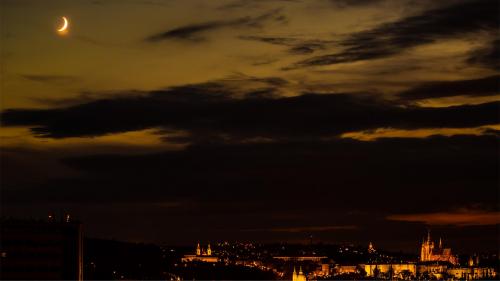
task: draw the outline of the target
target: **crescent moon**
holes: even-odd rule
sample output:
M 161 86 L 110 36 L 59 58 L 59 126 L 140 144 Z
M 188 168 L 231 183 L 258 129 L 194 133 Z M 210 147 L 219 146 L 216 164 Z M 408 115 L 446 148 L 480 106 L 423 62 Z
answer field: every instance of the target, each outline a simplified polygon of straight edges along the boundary
M 69 24 L 67 19 L 66 17 L 62 17 L 63 21 L 63 25 L 57 30 L 59 32 L 63 32 L 67 30 Z

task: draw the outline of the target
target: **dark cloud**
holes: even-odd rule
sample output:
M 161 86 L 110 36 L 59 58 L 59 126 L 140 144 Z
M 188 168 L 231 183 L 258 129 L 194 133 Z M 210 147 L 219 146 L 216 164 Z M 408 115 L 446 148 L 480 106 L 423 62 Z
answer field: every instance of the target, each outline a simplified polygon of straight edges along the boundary
M 45 204 L 49 206 L 68 205 L 77 210 L 79 206 L 100 210 L 92 219 L 86 221 L 87 229 L 96 223 L 114 218 L 127 220 L 122 226 L 127 228 L 141 221 L 156 225 L 154 233 L 164 233 L 162 239 L 187 243 L 202 231 L 205 239 L 226 239 L 217 230 L 222 228 L 229 237 L 246 238 L 234 233 L 241 229 L 263 229 L 251 232 L 252 241 L 269 239 L 270 233 L 264 229 L 276 228 L 289 229 L 302 228 L 306 232 L 322 232 L 321 227 L 336 225 L 351 225 L 358 227 L 349 233 L 360 237 L 345 237 L 350 241 L 374 239 L 366 235 L 366 231 L 382 227 L 410 235 L 423 230 L 423 225 L 407 228 L 403 222 L 387 222 L 385 218 L 392 214 L 438 213 L 478 204 L 485 210 L 497 208 L 498 136 L 475 136 L 433 137 L 422 139 L 380 139 L 369 143 L 348 139 L 250 144 L 203 144 L 191 146 L 184 150 L 141 155 L 90 155 L 64 159 L 63 163 L 73 169 L 81 172 L 84 176 L 51 180 L 42 185 L 26 188 L 21 193 L 13 186 L 3 186 L 3 200 L 12 204 Z M 111 224 L 117 236 L 122 237 L 120 224 Z M 178 236 L 166 235 L 175 226 Z M 286 239 L 282 232 L 271 239 Z M 11 173 L 23 174 L 23 170 L 11 170 Z M 101 206 L 111 206 L 107 214 Z M 489 230 L 484 237 L 496 233 Z M 3 173 L 5 178 L 13 175 Z M 306 226 L 317 228 L 308 230 Z
M 268 37 L 260 36 L 240 36 L 240 39 L 246 40 L 250 40 L 262 42 L 272 44 L 274 45 L 291 46 L 296 43 L 299 40 L 295 38 L 283 37 L 274 37 L 266 36 Z
M 325 49 L 324 44 L 320 43 L 302 43 L 304 44 L 300 44 L 293 47 L 288 51 L 293 54 L 310 54 L 318 50 Z
M 225 83 L 227 87 L 229 82 L 233 82 L 237 83 L 238 87 L 246 84 L 259 83 L 268 84 L 266 85 L 278 87 L 284 86 L 288 84 L 288 81 L 282 78 L 278 77 L 258 77 L 250 76 L 239 73 L 236 74 L 228 77 L 217 81 L 219 83 Z
M 451 127 L 455 128 L 472 127 L 498 123 L 498 102 L 440 108 L 425 108 L 414 106 L 403 107 L 399 104 L 378 98 L 360 94 L 309 94 L 293 97 L 281 97 L 276 95 L 276 89 L 285 81 L 275 78 L 261 79 L 253 78 L 265 83 L 266 87 L 245 90 L 238 92 L 229 86 L 232 82 L 228 81 L 222 83 L 212 82 L 203 84 L 183 86 L 160 91 L 155 91 L 139 96 L 103 99 L 66 107 L 50 109 L 15 109 L 7 110 L 2 113 L 2 125 L 7 126 L 32 126 L 31 130 L 38 136 L 51 138 L 86 137 L 152 128 L 187 131 L 195 142 L 222 137 L 237 141 L 259 137 L 275 139 L 288 139 L 329 137 L 352 131 L 366 130 L 387 127 L 412 129 L 419 128 Z
M 249 229 L 245 231 L 254 231 L 261 232 L 265 231 L 276 232 L 289 232 L 296 233 L 303 232 L 307 233 L 314 232 L 333 231 L 344 230 L 352 230 L 357 228 L 356 226 L 352 225 L 329 225 L 325 226 L 318 226 L 296 227 L 290 227 L 282 228 L 278 227 L 265 229 Z
M 258 8 L 262 6 L 262 4 L 277 3 L 286 3 L 284 4 L 298 2 L 302 1 L 300 0 L 236 0 L 221 6 L 220 5 L 219 9 L 224 10 L 240 9 L 245 8 L 243 9 L 254 8 Z
M 37 82 L 47 82 L 52 83 L 69 82 L 73 82 L 78 79 L 77 78 L 73 76 L 63 75 L 50 75 L 26 74 L 20 75 L 25 79 Z
M 489 128 L 490 129 L 485 129 L 483 133 L 485 134 L 489 134 L 494 135 L 498 137 L 500 137 L 500 130 L 497 130 Z
M 193 145 L 184 150 L 137 155 L 92 155 L 67 158 L 62 162 L 73 170 L 84 172 L 86 176 L 48 181 L 47 185 L 34 194 L 35 198 L 56 202 L 80 202 L 96 204 L 110 202 L 203 202 L 232 200 L 254 204 L 276 201 L 263 209 L 274 210 L 284 207 L 295 199 L 304 202 L 301 208 L 308 209 L 317 203 L 316 209 L 340 210 L 358 202 L 354 209 L 404 213 L 420 213 L 424 203 L 426 212 L 441 211 L 477 202 L 490 206 L 495 206 L 497 157 L 496 153 L 498 136 L 483 136 L 466 136 L 393 139 L 381 139 L 369 142 L 346 139 L 335 139 L 327 141 L 307 141 L 252 144 L 234 144 L 218 143 Z M 343 198 L 333 206 L 322 205 L 334 198 Z M 416 191 L 410 201 L 404 200 L 409 190 Z M 7 194 L 18 198 L 14 201 L 24 200 L 24 194 Z M 438 197 L 441 204 L 427 205 Z M 484 189 L 478 193 L 472 186 L 478 185 Z M 228 204 L 224 208 L 236 208 L 236 205 Z M 364 191 L 364 196 L 355 196 L 360 191 Z M 394 198 L 401 198 L 400 202 L 393 202 Z M 363 170 L 363 178 L 357 174 Z M 67 189 L 69 183 L 72 189 Z
M 344 50 L 338 53 L 313 57 L 300 62 L 296 66 L 304 66 L 325 65 L 365 60 L 382 58 L 398 54 L 410 48 L 444 39 L 463 36 L 475 32 L 487 31 L 496 32 L 498 25 L 498 1 L 482 0 L 462 1 L 449 6 L 431 10 L 415 16 L 408 17 L 398 21 L 384 24 L 372 29 L 352 34 L 342 42 Z
M 386 0 L 326 0 L 329 2 L 339 8 L 357 7 L 362 6 L 371 5 L 375 5 L 385 1 Z
M 150 36 L 146 40 L 150 42 L 155 42 L 173 39 L 192 40 L 196 40 L 194 41 L 205 39 L 202 34 L 207 32 L 229 27 L 253 27 L 251 28 L 262 27 L 265 21 L 285 22 L 286 18 L 279 9 L 277 9 L 270 12 L 254 17 L 249 16 L 231 20 L 227 20 L 211 21 L 202 23 L 183 26 Z
M 37 97 L 30 99 L 45 106 L 54 107 L 62 107 L 81 104 L 83 103 L 87 103 L 98 100 L 102 99 L 103 92 L 82 92 L 74 96 L 66 98 L 55 98 Z M 112 93 L 106 92 L 105 94 L 108 98 L 113 97 L 120 97 L 119 93 L 116 95 Z M 138 90 L 136 93 L 130 92 L 127 93 L 128 96 L 134 95 L 138 96 L 142 94 Z
M 444 97 L 459 96 L 463 95 L 474 97 L 500 95 L 500 74 L 488 77 L 468 80 L 446 81 L 431 82 L 422 84 L 401 93 L 399 96 L 402 100 L 413 100 Z
M 495 39 L 485 46 L 472 51 L 467 61 L 468 63 L 473 64 L 481 65 L 485 67 L 500 71 L 500 38 Z
M 335 41 L 327 40 L 315 40 L 295 38 L 288 37 L 252 36 L 241 36 L 240 39 L 246 40 L 250 40 L 276 45 L 284 46 L 288 47 L 289 53 L 294 54 L 302 55 L 306 54 L 310 54 L 318 50 L 323 50 L 332 45 L 335 44 Z

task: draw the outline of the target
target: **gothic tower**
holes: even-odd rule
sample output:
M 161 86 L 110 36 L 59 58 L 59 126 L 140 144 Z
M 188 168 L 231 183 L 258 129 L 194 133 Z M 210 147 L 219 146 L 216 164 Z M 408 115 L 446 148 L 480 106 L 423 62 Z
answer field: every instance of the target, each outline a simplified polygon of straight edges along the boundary
M 210 256 L 212 255 L 212 251 L 210 245 L 211 244 L 208 244 L 207 251 L 207 255 Z
M 431 231 L 428 231 L 427 240 L 425 240 L 422 242 L 421 251 L 420 261 L 431 261 L 432 259 L 432 255 L 434 248 L 434 242 L 431 241 L 430 232 Z
M 306 277 L 302 270 L 302 266 L 300 266 L 298 275 L 297 276 L 297 281 L 306 281 Z

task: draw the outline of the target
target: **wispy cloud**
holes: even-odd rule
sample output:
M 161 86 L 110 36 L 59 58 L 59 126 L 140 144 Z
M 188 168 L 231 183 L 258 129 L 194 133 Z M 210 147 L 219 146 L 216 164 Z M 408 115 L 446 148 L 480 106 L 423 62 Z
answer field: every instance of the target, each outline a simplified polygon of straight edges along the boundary
M 489 0 L 459 2 L 453 5 L 427 11 L 415 16 L 408 17 L 398 21 L 383 24 L 375 28 L 352 34 L 341 43 L 345 50 L 337 53 L 317 56 L 298 62 L 294 67 L 326 65 L 382 58 L 398 54 L 410 48 L 425 44 L 429 44 L 442 39 L 459 37 L 476 32 L 490 31 L 492 33 L 497 32 L 498 24 L 498 2 Z
M 283 37 L 261 36 L 241 36 L 240 39 L 247 40 L 251 40 L 269 44 L 276 45 L 284 46 L 288 47 L 288 52 L 291 54 L 300 54 L 298 55 L 310 54 L 318 50 L 323 50 L 337 43 L 337 42 L 332 40 L 312 39 L 304 39 L 289 37 Z
M 467 96 L 491 96 L 500 94 L 500 75 L 491 76 L 475 79 L 448 81 L 440 81 L 424 83 L 399 94 L 399 97 L 404 100 L 412 100 L 458 96 L 464 95 Z
M 462 210 L 447 212 L 424 213 L 416 214 L 405 214 L 391 215 L 386 218 L 389 220 L 397 221 L 418 222 L 430 225 L 447 225 L 462 226 L 491 225 L 500 224 L 500 212 L 496 211 L 481 211 L 464 209 Z
M 339 230 L 354 230 L 358 228 L 357 226 L 353 225 L 332 225 L 328 226 L 315 226 L 295 227 L 273 228 L 246 229 L 245 231 L 254 232 L 287 232 L 291 233 L 308 232 L 323 232 Z
M 301 0 L 235 0 L 231 2 L 223 5 L 219 7 L 219 9 L 224 10 L 240 9 L 257 8 L 269 3 L 274 2 L 292 3 L 293 2 L 301 2 Z
M 204 33 L 224 28 L 239 28 L 243 27 L 250 28 L 255 28 L 262 27 L 265 21 L 286 22 L 286 17 L 282 14 L 280 9 L 276 9 L 266 13 L 265 13 L 255 17 L 248 16 L 230 20 L 222 20 L 212 21 L 182 26 L 159 33 L 146 38 L 146 41 L 155 42 L 174 39 L 185 40 L 198 41 L 206 39 L 203 35 Z
M 324 0 L 329 2 L 335 6 L 335 7 L 340 8 L 356 7 L 363 6 L 380 4 L 380 3 L 386 1 L 384 0 Z
M 38 82 L 53 83 L 72 82 L 76 80 L 77 80 L 77 78 L 73 76 L 65 75 L 53 75 L 33 74 L 21 74 L 20 76 L 28 80 Z
M 487 68 L 490 68 L 496 70 L 500 70 L 500 38 L 496 38 L 496 39 L 489 42 L 482 47 L 472 51 L 467 61 L 468 63 L 473 64 L 481 65 Z

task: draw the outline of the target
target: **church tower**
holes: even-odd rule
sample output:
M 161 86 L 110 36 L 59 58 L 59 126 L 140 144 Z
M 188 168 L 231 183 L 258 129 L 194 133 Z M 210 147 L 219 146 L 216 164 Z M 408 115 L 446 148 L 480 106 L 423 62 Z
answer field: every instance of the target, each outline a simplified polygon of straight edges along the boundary
M 210 245 L 211 244 L 208 244 L 207 251 L 207 255 L 210 256 L 212 255 L 212 251 Z
M 426 239 L 422 239 L 421 249 L 420 260 L 421 261 L 426 261 L 427 253 L 427 244 L 425 240 Z
M 469 258 L 468 265 L 469 267 L 473 267 L 474 265 L 474 261 L 471 255 Z
M 373 242 L 369 242 L 368 249 L 368 253 L 372 253 L 376 252 L 376 251 L 372 243 Z
M 303 272 L 302 269 L 302 267 L 300 266 L 298 275 L 297 276 L 297 281 L 306 281 L 306 277 Z
M 196 255 L 199 256 L 201 255 L 201 251 L 200 244 L 198 241 L 196 252 Z
M 430 230 L 428 230 L 427 240 L 425 240 L 422 242 L 421 251 L 420 261 L 431 261 L 432 259 L 432 255 L 434 248 L 434 242 L 431 241 L 430 232 Z
M 294 269 L 292 277 L 292 281 L 307 281 L 307 279 L 305 275 L 302 270 L 302 268 L 300 265 L 299 272 L 297 273 L 294 265 Z

